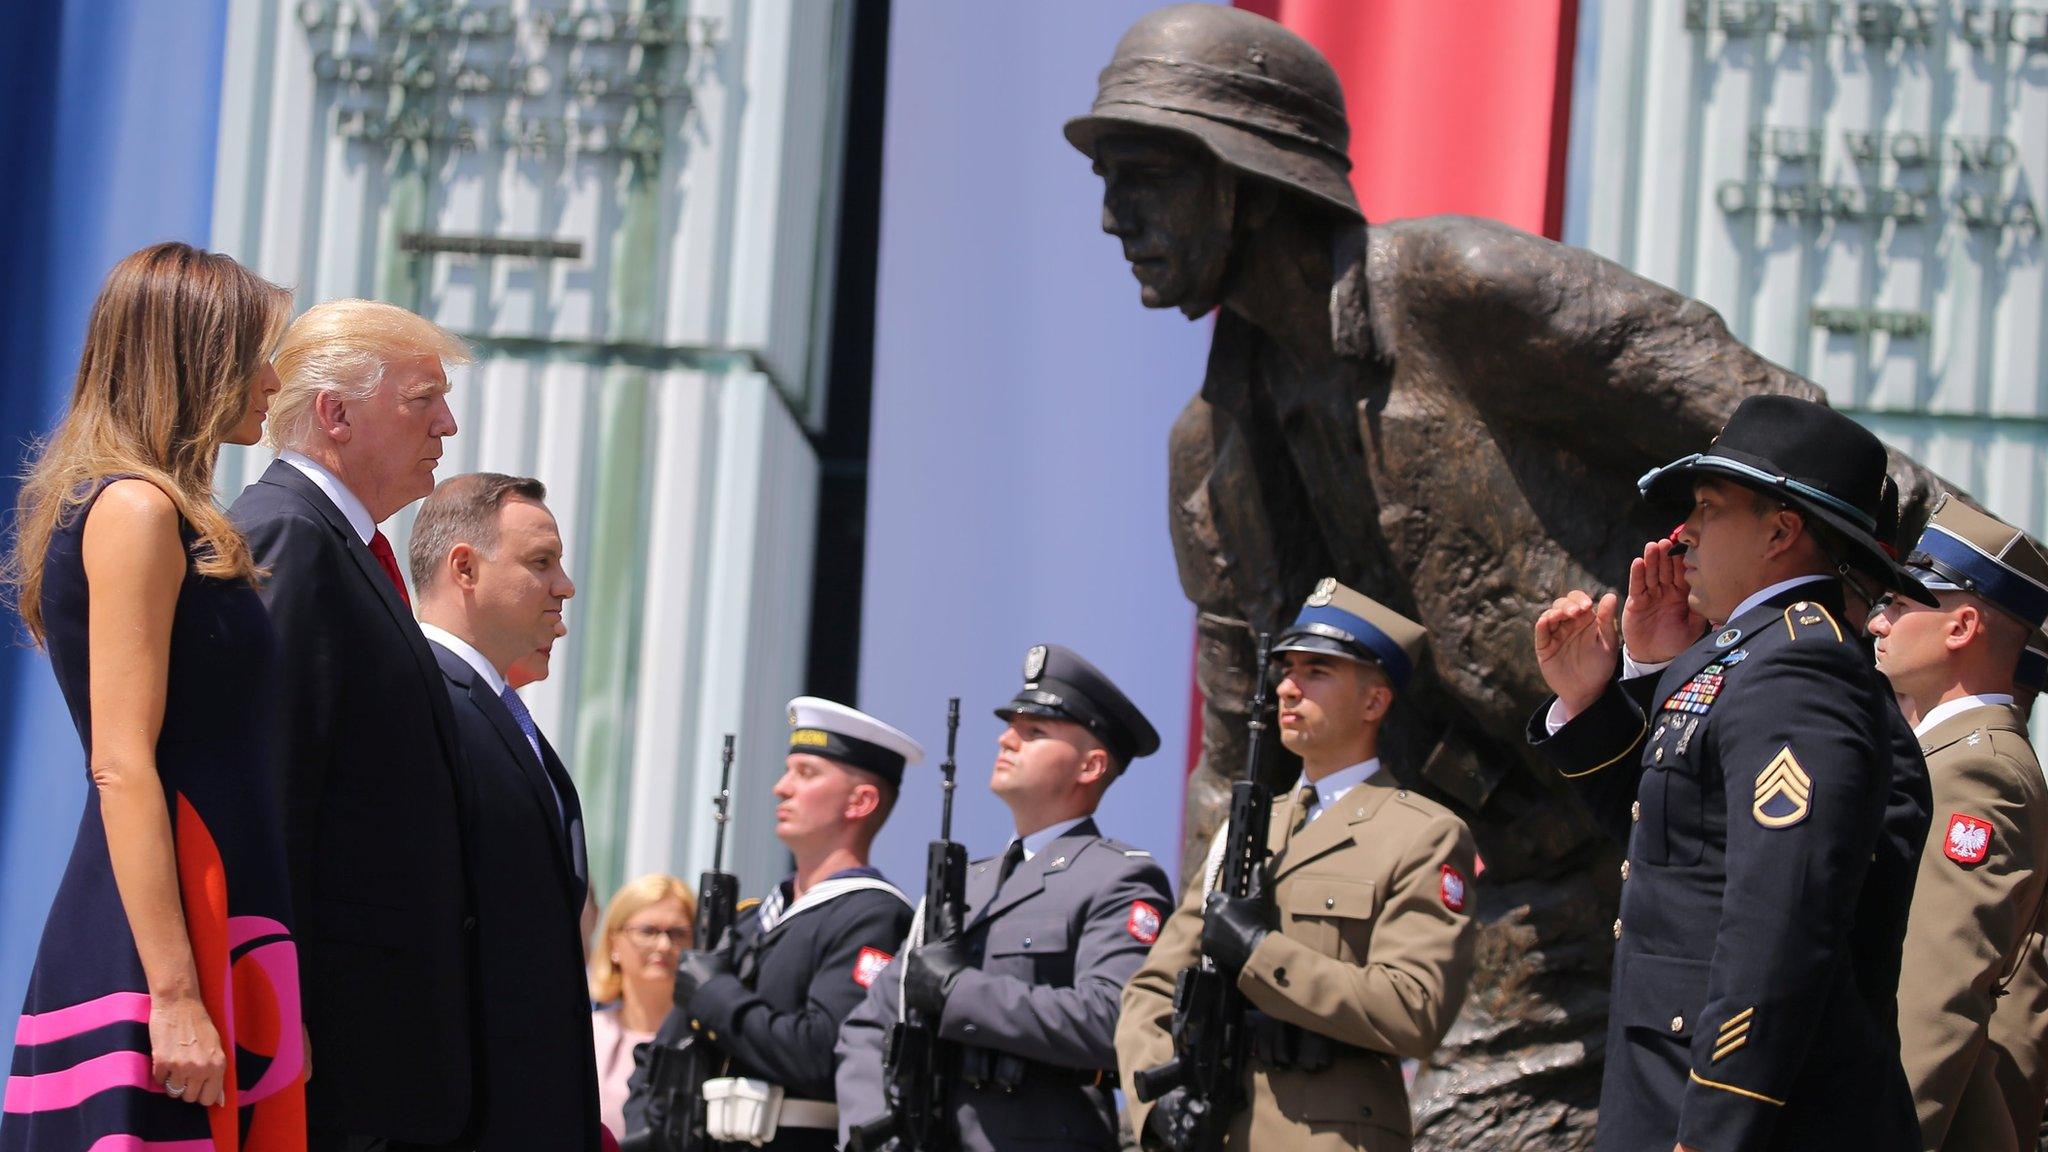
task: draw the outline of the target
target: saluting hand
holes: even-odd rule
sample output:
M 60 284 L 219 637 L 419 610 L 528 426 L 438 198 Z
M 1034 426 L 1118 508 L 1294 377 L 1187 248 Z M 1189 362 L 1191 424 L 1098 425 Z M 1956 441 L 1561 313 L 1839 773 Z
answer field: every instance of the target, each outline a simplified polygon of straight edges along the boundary
M 1534 643 L 1539 669 L 1547 686 L 1558 698 L 1568 720 L 1598 700 L 1619 664 L 1620 644 L 1615 620 L 1618 597 L 1609 592 L 1596 603 L 1585 591 L 1575 590 L 1555 600 L 1539 617 L 1534 628 Z
M 1673 540 L 1666 538 L 1647 543 L 1640 558 L 1631 561 L 1628 590 L 1621 617 L 1621 632 L 1632 659 L 1647 664 L 1660 664 L 1672 660 L 1699 639 L 1708 623 L 1689 606 L 1689 587 L 1681 556 Z

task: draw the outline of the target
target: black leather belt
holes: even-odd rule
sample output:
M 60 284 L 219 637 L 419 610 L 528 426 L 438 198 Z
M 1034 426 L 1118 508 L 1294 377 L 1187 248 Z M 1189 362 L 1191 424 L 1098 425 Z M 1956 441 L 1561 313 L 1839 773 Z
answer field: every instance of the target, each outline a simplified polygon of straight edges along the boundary
M 980 1047 L 965 1046 L 960 1049 L 959 1076 L 963 1083 L 980 1089 L 1011 1092 L 1025 1086 L 1116 1087 L 1116 1074 L 1112 1071 L 1063 1067 L 1030 1060 L 1013 1054 Z
M 1254 1060 L 1272 1069 L 1315 1073 L 1325 1070 L 1343 1056 L 1392 1058 L 1373 1050 L 1357 1047 L 1278 1019 L 1260 1011 L 1254 1010 L 1247 1015 L 1250 1054 Z

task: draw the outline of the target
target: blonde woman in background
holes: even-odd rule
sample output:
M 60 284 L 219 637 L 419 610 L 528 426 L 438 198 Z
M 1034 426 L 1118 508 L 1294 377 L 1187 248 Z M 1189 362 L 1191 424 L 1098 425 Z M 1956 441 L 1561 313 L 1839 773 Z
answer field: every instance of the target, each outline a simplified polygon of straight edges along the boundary
M 591 950 L 590 983 L 602 1123 L 617 1137 L 625 1136 L 623 1113 L 637 1045 L 650 1041 L 671 1006 L 678 954 L 692 947 L 696 897 L 684 881 L 665 874 L 650 874 L 627 883 L 614 895 L 603 917 L 602 932 Z

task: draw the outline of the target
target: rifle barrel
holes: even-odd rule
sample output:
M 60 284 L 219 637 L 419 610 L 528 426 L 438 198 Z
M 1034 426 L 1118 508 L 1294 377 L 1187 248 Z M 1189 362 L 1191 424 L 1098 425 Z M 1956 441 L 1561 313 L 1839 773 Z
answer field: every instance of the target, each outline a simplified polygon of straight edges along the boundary
M 735 735 L 727 732 L 723 739 L 721 779 L 720 789 L 714 799 L 715 810 L 714 814 L 715 830 L 713 870 L 722 870 L 723 853 L 729 816 L 731 771 L 734 759 Z
M 949 840 L 952 820 L 956 770 L 955 753 L 957 734 L 959 723 L 959 697 L 950 697 L 948 705 L 946 755 L 940 766 L 942 777 L 942 819 L 940 840 Z

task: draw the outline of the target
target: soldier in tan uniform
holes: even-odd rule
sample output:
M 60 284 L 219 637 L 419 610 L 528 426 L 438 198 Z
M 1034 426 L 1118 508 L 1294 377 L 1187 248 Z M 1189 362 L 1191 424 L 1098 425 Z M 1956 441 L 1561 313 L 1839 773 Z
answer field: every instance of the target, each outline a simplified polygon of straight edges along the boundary
M 1241 900 L 1210 893 L 1219 855 L 1213 850 L 1204 883 L 1191 884 L 1146 961 L 1124 991 L 1116 1047 L 1132 1123 L 1147 1148 L 1173 1148 L 1186 1098 L 1176 1089 L 1149 1106 L 1136 1101 L 1131 1076 L 1170 1058 L 1175 977 L 1205 954 L 1229 974 L 1253 1006 L 1251 1063 L 1242 1071 L 1249 1108 L 1234 1119 L 1226 1144 L 1234 1148 L 1407 1150 L 1412 1127 L 1400 1058 L 1425 1059 L 1435 1050 L 1464 999 L 1473 963 L 1473 839 L 1462 819 L 1395 781 L 1377 759 L 1378 731 L 1426 645 L 1425 629 L 1353 590 L 1325 579 L 1275 646 L 1279 730 L 1283 744 L 1303 759 L 1302 779 L 1272 807 L 1268 877 L 1261 895 Z
M 1869 621 L 1879 668 L 1887 675 L 1926 758 L 1933 797 L 1933 825 L 1922 856 L 1908 924 L 1898 998 L 1902 1059 L 1912 1088 L 1924 1149 L 1981 1152 L 2032 1149 L 2041 1109 L 2038 1052 L 2006 1052 L 1993 1037 L 2015 1034 L 2024 1050 L 2040 1026 L 2032 1005 L 2016 1003 L 2004 991 L 2037 950 L 2035 935 L 2048 876 L 2048 789 L 2014 698 L 2014 672 L 2027 643 L 2048 616 L 2048 558 L 2020 531 L 1958 501 L 1944 498 L 1905 565 L 1940 601 L 1938 608 L 1893 598 Z
M 2044 1104 L 2048 1104 L 2048 909 L 2044 909 L 2042 920 L 2036 922 L 2034 937 L 2025 950 L 2025 959 L 2006 988 L 1991 1022 L 1990 1042 L 2004 1057 L 1998 1067 L 2000 1085 L 2022 1133 L 2039 1131 L 2039 1148 L 2048 1149 L 2048 1127 L 2043 1127 Z M 2024 719 L 2030 719 L 2036 699 L 2048 682 L 2048 633 L 2032 637 L 2015 674 L 2016 707 Z M 2030 1147 L 2023 1134 L 2021 1148 Z

